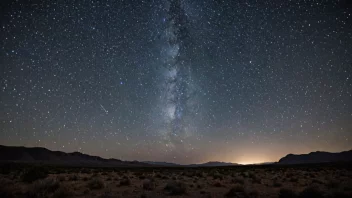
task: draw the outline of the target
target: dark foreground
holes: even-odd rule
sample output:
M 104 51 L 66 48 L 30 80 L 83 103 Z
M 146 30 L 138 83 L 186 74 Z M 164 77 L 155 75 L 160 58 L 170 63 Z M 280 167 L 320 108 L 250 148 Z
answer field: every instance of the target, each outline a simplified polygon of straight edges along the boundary
M 269 165 L 265 166 L 248 166 L 193 168 L 176 167 L 172 168 L 161 167 L 157 168 L 150 167 L 146 168 L 96 168 L 58 167 L 45 165 L 30 165 L 14 163 L 0 164 L 0 198 L 13 197 L 51 197 L 55 198 L 76 197 L 161 197 L 239 197 L 243 198 L 268 197 L 292 198 L 297 197 L 307 198 L 330 197 L 352 197 L 352 164 L 331 164 L 288 166 Z

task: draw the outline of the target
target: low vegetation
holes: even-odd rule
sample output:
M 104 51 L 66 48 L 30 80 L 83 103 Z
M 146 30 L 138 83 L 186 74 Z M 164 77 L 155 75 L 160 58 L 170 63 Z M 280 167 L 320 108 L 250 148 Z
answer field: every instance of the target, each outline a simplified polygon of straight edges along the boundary
M 186 194 L 186 185 L 182 182 L 178 181 L 174 181 L 172 180 L 168 182 L 164 188 L 164 190 L 168 192 L 170 196 L 171 195 L 182 195 Z
M 25 171 L 22 176 L 22 181 L 29 183 L 30 183 L 37 180 L 42 179 L 47 177 L 48 173 L 48 172 L 45 168 L 39 167 L 33 167 L 26 170 Z
M 4 167 L 0 167 L 0 198 L 10 198 L 14 197 L 25 198 L 57 198 L 80 197 L 150 197 L 154 198 L 171 196 L 180 197 L 229 197 L 252 198 L 266 197 L 279 198 L 352 198 L 352 167 L 340 165 L 314 167 L 306 166 L 289 166 L 285 167 L 267 166 L 210 167 L 202 168 L 89 168 L 74 168 L 39 166 L 11 166 Z
M 100 189 L 104 188 L 105 184 L 104 184 L 103 180 L 98 177 L 95 177 L 93 178 L 89 181 L 87 185 L 91 190 Z

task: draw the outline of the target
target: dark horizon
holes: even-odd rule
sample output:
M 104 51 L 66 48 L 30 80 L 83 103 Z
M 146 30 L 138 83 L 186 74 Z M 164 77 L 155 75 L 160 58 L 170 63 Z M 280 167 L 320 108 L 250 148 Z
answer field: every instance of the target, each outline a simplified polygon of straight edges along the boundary
M 277 163 L 282 159 L 291 155 L 299 156 L 317 153 L 325 153 L 338 154 L 346 152 L 351 152 L 352 150 L 352 149 L 348 150 L 338 152 L 318 151 L 314 151 L 307 153 L 287 153 L 286 155 L 282 156 L 278 160 L 274 161 L 261 162 L 255 163 L 244 163 L 230 162 L 218 160 L 216 161 L 206 161 L 187 164 L 176 163 L 172 162 L 164 161 L 142 160 L 135 159 L 133 160 L 126 160 L 126 162 L 140 162 L 150 164 L 161 164 L 161 165 L 165 163 L 168 164 L 172 164 L 185 166 L 192 165 L 201 165 L 209 163 L 216 163 L 220 164 L 223 163 L 228 164 L 226 163 L 231 163 L 234 165 L 253 165 L 268 164 Z M 58 151 L 49 149 L 44 147 L 32 147 L 18 146 L 0 145 L 1 148 L 1 146 L 13 148 L 17 148 L 32 149 L 30 148 L 46 149 L 52 152 L 63 152 L 67 154 L 70 154 L 79 153 L 93 157 L 98 157 L 103 159 L 112 160 L 120 160 L 122 159 L 110 158 L 105 158 L 101 156 L 98 156 L 92 155 L 88 153 L 84 153 L 77 151 L 66 152 L 58 150 Z M 348 158 L 347 161 L 351 161 L 352 159 Z
M 212 161 L 219 161 L 243 163 L 257 163 L 274 161 L 289 153 L 308 153 L 316 150 L 335 152 L 351 149 L 352 139 L 352 13 L 347 1 L 310 2 L 301 0 L 276 2 L 260 1 L 228 1 L 224 2 L 208 0 L 200 1 L 183 0 L 123 1 L 70 1 L 59 3 L 47 0 L 37 3 L 29 1 L 21 2 L 1 0 L 0 31 L 1 52 L 0 57 L 0 144 L 45 147 L 51 150 L 67 151 L 77 151 L 107 158 L 114 158 L 123 160 L 162 161 L 184 164 Z

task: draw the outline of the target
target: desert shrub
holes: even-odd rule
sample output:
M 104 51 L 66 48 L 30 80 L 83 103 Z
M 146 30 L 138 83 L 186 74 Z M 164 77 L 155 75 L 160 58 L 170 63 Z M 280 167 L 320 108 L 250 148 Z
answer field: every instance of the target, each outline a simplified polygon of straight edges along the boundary
M 200 194 L 206 194 L 207 192 L 203 190 L 202 191 L 201 189 Z
M 154 179 L 145 179 L 143 182 L 143 189 L 148 190 L 153 190 L 155 187 L 155 183 Z
M 78 181 L 79 180 L 79 176 L 76 174 L 72 174 L 71 176 L 70 174 L 69 180 L 72 181 Z
M 273 182 L 273 186 L 276 187 L 281 187 L 282 185 L 278 180 L 274 180 Z
M 35 181 L 32 185 L 28 193 L 27 192 L 27 197 L 40 198 L 45 197 L 49 197 L 49 195 L 55 192 L 60 186 L 59 182 L 55 179 L 47 178 L 47 179 Z
M 256 190 L 247 190 L 245 194 L 247 198 L 257 198 L 259 195 L 258 191 Z
M 66 198 L 71 197 L 73 196 L 73 192 L 70 189 L 70 188 L 63 186 L 61 187 L 55 191 L 52 197 L 53 198 Z
M 292 172 L 288 172 L 287 174 L 286 172 L 286 177 L 289 178 L 293 177 L 294 175 L 294 173 Z
M 242 184 L 243 186 L 244 182 L 244 179 L 240 177 L 236 177 L 232 179 L 232 182 Z
M 29 183 L 30 183 L 37 180 L 46 178 L 48 175 L 48 171 L 46 169 L 39 167 L 33 167 L 29 169 L 22 174 L 22 181 Z
M 252 178 L 252 182 L 254 183 L 261 184 L 261 179 L 259 177 L 255 176 L 253 177 Z
M 298 182 L 298 178 L 293 177 L 290 179 L 290 183 L 291 182 L 295 183 Z
M 222 187 L 223 186 L 222 183 L 218 182 L 216 182 L 212 185 L 215 187 Z
M 11 187 L 6 185 L 0 185 L 0 197 L 3 198 L 15 198 L 14 191 L 15 190 Z
M 247 172 L 243 172 L 240 174 L 244 177 L 249 177 L 249 173 Z
M 114 194 L 109 190 L 109 191 L 104 192 L 99 196 L 97 197 L 100 198 L 114 198 L 116 197 L 112 195 Z
M 84 195 L 88 195 L 90 192 L 90 190 L 89 189 L 85 189 L 83 192 Z
M 308 187 L 306 188 L 299 194 L 299 198 L 324 198 L 324 195 L 323 194 L 318 188 L 314 187 Z
M 297 198 L 297 195 L 293 190 L 285 188 L 281 188 L 283 189 L 280 189 L 279 194 L 279 198 Z
M 198 170 L 195 174 L 196 176 L 201 178 L 205 176 L 205 174 L 203 172 L 199 171 Z
M 182 195 L 186 194 L 186 185 L 184 183 L 177 181 L 169 181 L 164 188 L 165 191 L 169 192 L 170 195 Z
M 147 177 L 143 175 L 139 175 L 138 178 L 141 179 L 145 179 Z
M 225 197 L 241 197 L 240 195 L 242 194 L 243 195 L 245 191 L 243 186 L 238 184 L 234 186 L 225 194 Z
M 91 179 L 96 178 L 100 176 L 98 173 L 94 173 L 91 177 Z
M 248 177 L 253 179 L 254 178 L 257 176 L 252 172 L 249 172 L 248 175 Z
M 105 184 L 104 183 L 100 178 L 96 177 L 94 178 L 93 178 L 89 181 L 87 186 L 88 186 L 89 189 L 100 189 L 104 188 Z
M 162 178 L 162 175 L 159 173 L 158 173 L 154 176 L 157 178 Z
M 350 193 L 348 193 L 344 191 L 336 190 L 338 191 L 335 191 L 330 194 L 328 194 L 330 195 L 326 197 L 330 198 L 351 198 L 352 196 L 352 194 Z
M 335 180 L 329 180 L 326 184 L 327 188 L 332 189 L 340 187 L 339 186 L 339 182 Z
M 120 186 L 129 186 L 131 184 L 131 180 L 126 176 L 124 176 L 120 182 Z
M 316 179 L 313 179 L 312 182 L 312 184 L 324 184 L 324 182 L 320 180 Z
M 216 172 L 212 175 L 213 179 L 217 179 L 222 180 L 223 179 L 223 175 L 217 172 Z
M 58 175 L 57 177 L 57 181 L 58 180 L 61 182 L 66 180 L 66 177 L 63 175 Z

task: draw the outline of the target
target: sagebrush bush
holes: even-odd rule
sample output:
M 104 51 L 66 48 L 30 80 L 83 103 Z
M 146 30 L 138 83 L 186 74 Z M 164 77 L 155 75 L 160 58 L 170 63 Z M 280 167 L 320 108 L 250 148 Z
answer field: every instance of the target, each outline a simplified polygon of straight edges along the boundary
M 0 185 L 0 197 L 3 198 L 15 198 L 14 191 L 15 190 L 11 187 L 6 185 Z
M 96 177 L 94 178 L 93 178 L 89 181 L 87 186 L 89 187 L 87 188 L 94 189 L 101 189 L 105 187 L 105 184 L 104 183 L 100 178 Z
M 131 180 L 128 178 L 130 177 L 124 176 L 120 182 L 120 186 L 129 186 L 131 184 Z
M 222 180 L 223 179 L 223 175 L 217 172 L 214 172 L 213 176 L 212 174 L 213 179 L 217 179 Z
M 54 192 L 52 198 L 66 198 L 71 197 L 73 196 L 73 192 L 70 190 L 71 189 L 65 186 L 62 186 Z
M 164 188 L 164 190 L 169 192 L 170 195 L 181 195 L 186 194 L 186 185 L 183 183 L 179 181 L 174 181 L 172 180 L 168 182 Z
M 27 197 L 40 198 L 44 197 L 48 197 L 53 193 L 60 187 L 60 183 L 55 179 L 50 178 L 46 178 L 46 179 L 36 181 L 31 185 L 30 189 L 27 194 Z
M 237 194 L 243 194 L 245 191 L 243 186 L 238 184 L 235 185 L 231 188 L 230 189 L 225 195 L 227 197 L 235 197 L 240 196 Z
M 323 194 L 318 188 L 314 187 L 308 187 L 304 189 L 299 195 L 300 198 L 324 198 L 324 195 Z
M 156 186 L 155 183 L 154 179 L 150 178 L 152 179 L 145 179 L 143 182 L 143 189 L 148 190 L 153 190 L 155 187 Z
M 293 190 L 285 188 L 281 188 L 283 189 L 280 189 L 279 194 L 279 198 L 295 198 L 299 197 L 297 195 Z
M 234 183 L 238 183 L 243 185 L 244 183 L 244 179 L 240 177 L 236 177 L 232 179 L 233 184 Z
M 22 175 L 22 181 L 29 183 L 30 183 L 37 180 L 46 178 L 48 176 L 48 172 L 45 168 L 37 167 L 33 167 L 25 171 Z
M 78 181 L 79 180 L 79 176 L 76 174 L 72 174 L 71 176 L 70 174 L 69 180 L 72 181 Z

